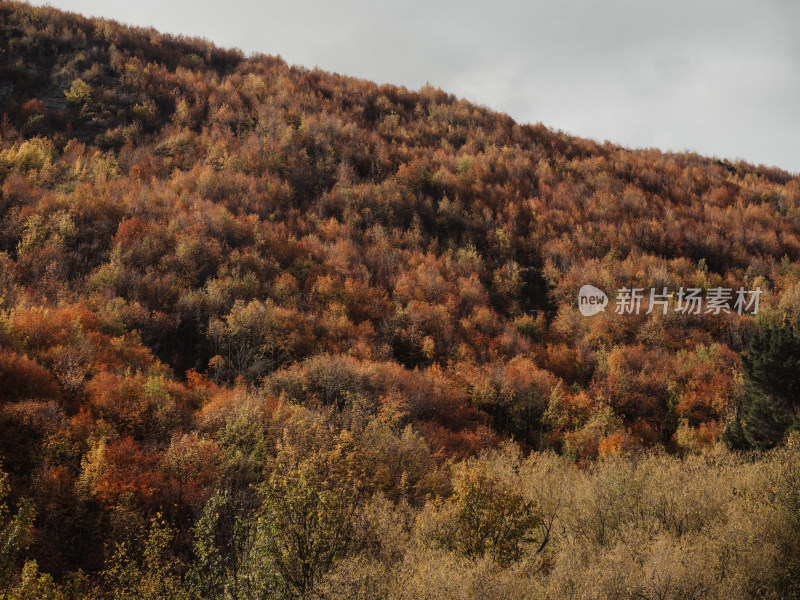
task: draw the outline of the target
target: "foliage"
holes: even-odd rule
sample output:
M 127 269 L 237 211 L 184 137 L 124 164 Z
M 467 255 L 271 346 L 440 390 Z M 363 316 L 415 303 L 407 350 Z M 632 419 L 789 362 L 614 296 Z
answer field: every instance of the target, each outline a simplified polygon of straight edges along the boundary
M 794 325 L 800 313 L 800 179 L 777 169 L 680 153 L 626 149 L 515 121 L 429 86 L 415 91 L 287 65 L 279 58 L 217 48 L 212 44 L 16 2 L 1 2 L 0 17 L 0 452 L 4 464 L 0 586 L 7 597 L 302 598 L 777 598 L 797 596 L 796 419 L 798 341 Z M 661 313 L 581 317 L 574 300 L 584 283 L 613 294 L 619 288 L 761 288 L 759 315 Z M 720 441 L 753 454 L 726 451 Z
M 797 412 L 800 407 L 800 341 L 793 327 L 772 326 L 757 332 L 751 340 L 747 353 L 743 359 L 743 368 L 747 389 L 743 402 L 744 435 L 750 444 L 759 448 L 769 448 L 782 441 L 788 429 L 797 429 Z
M 22 501 L 16 513 L 12 515 L 6 502 L 8 491 L 8 477 L 6 473 L 0 471 L 0 590 L 8 589 L 13 579 L 17 566 L 17 562 L 25 550 L 30 540 L 35 512 L 33 504 L 27 500 Z
M 132 551 L 125 542 L 117 544 L 106 568 L 101 574 L 107 590 L 113 590 L 113 597 L 126 600 L 182 600 L 188 598 L 180 577 L 180 564 L 172 555 L 171 550 L 174 534 L 165 521 L 161 520 L 161 515 L 157 515 L 150 524 L 149 529 L 144 540 L 135 545 Z
M 275 467 L 266 485 L 263 510 L 260 520 L 268 538 L 266 549 L 280 578 L 287 597 L 303 597 L 338 558 L 345 556 L 356 540 L 356 520 L 359 504 L 359 496 L 365 483 L 366 475 L 357 455 L 353 451 L 353 440 L 346 432 L 330 440 L 330 447 L 320 448 L 308 455 L 301 448 L 285 443 L 278 452 Z
M 448 519 L 439 535 L 442 543 L 447 547 L 470 557 L 474 557 L 489 553 L 503 566 L 521 558 L 524 544 L 534 542 L 533 532 L 542 521 L 533 503 L 516 490 L 504 487 L 500 481 L 486 472 L 485 466 L 471 469 L 466 469 L 455 478 L 453 495 L 448 502 Z

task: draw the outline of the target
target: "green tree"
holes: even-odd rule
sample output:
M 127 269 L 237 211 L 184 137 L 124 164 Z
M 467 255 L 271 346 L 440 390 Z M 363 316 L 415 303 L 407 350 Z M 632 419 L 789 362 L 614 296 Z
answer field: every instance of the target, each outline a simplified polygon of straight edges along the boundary
M 32 502 L 23 499 L 19 504 L 17 513 L 12 516 L 6 500 L 9 488 L 6 473 L 0 471 L 0 599 L 6 594 L 2 590 L 8 589 L 17 571 L 18 560 L 29 542 L 32 529 L 35 512 Z
M 181 576 L 182 564 L 174 555 L 171 548 L 175 537 L 175 532 L 158 514 L 151 522 L 146 538 L 141 542 L 134 540 L 130 543 L 118 543 L 102 577 L 104 583 L 100 597 L 118 600 L 188 600 L 189 596 L 183 584 Z
M 750 446 L 760 449 L 770 448 L 781 442 L 788 431 L 799 427 L 798 412 L 800 408 L 800 337 L 794 327 L 772 326 L 759 331 L 753 336 L 748 350 L 742 361 L 745 383 L 745 393 L 742 406 L 743 428 L 745 439 Z M 735 432 L 730 429 L 732 436 Z
M 52 576 L 46 573 L 39 573 L 38 564 L 34 559 L 25 562 L 17 585 L 5 596 L 0 596 L 5 600 L 65 600 L 82 597 L 79 593 L 78 589 L 83 581 L 83 575 L 79 573 L 70 574 L 66 583 L 62 586 L 55 582 Z
M 265 488 L 264 508 L 260 517 L 262 532 L 268 536 L 267 550 L 281 579 L 286 597 L 303 597 L 336 560 L 347 555 L 357 541 L 356 522 L 362 494 L 366 485 L 363 461 L 356 449 L 352 435 L 345 431 L 334 437 L 333 444 L 320 448 L 303 449 L 299 444 L 284 444 L 278 455 L 273 472 Z
M 226 489 L 217 492 L 209 501 L 193 530 L 193 548 L 194 560 L 189 568 L 188 579 L 191 591 L 194 597 L 205 600 L 254 600 L 274 597 L 277 585 L 275 568 L 267 547 L 269 537 L 261 519 L 255 518 L 247 500 L 235 490 Z
M 91 100 L 92 94 L 92 90 L 90 86 L 80 78 L 73 80 L 69 91 L 63 92 L 68 103 L 81 108 L 85 108 Z

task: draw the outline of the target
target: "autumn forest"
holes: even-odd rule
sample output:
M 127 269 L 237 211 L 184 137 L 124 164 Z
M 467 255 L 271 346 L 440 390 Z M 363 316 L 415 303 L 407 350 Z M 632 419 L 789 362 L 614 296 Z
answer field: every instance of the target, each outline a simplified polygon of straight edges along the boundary
M 281 58 L 222 49 L 204 40 L 172 36 L 16 2 L 0 2 L 0 599 L 535 599 L 800 599 L 800 315 L 800 177 L 777 169 L 686 154 L 628 149 L 522 123 L 429 86 L 415 91 L 288 65 Z M 675 311 L 674 298 L 655 310 L 620 315 L 613 306 L 622 289 L 760 289 L 758 311 Z M 607 309 L 587 318 L 578 311 L 578 291 L 589 283 L 611 299 Z

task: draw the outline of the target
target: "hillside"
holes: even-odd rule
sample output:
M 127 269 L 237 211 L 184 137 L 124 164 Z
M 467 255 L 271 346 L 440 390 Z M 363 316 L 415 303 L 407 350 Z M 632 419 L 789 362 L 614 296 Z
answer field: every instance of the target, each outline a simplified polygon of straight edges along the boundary
M 786 472 L 798 446 L 774 449 L 797 424 L 800 346 L 794 326 L 800 315 L 800 177 L 773 168 L 599 143 L 523 123 L 429 87 L 415 91 L 287 65 L 279 58 L 221 49 L 210 43 L 5 1 L 0 9 L 0 451 L 8 500 L 16 507 L 19 552 L 0 553 L 0 586 L 19 581 L 23 554 L 57 579 L 82 568 L 76 590 L 119 597 L 150 576 L 175 592 L 130 592 L 130 597 L 248 597 L 228 560 L 242 560 L 274 597 L 356 597 L 343 581 L 358 570 L 361 583 L 387 578 L 399 559 L 411 573 L 434 556 L 452 572 L 467 568 L 478 586 L 482 568 L 514 581 L 524 564 L 550 574 L 538 592 L 555 598 L 580 550 L 552 542 L 546 493 L 521 480 L 525 472 L 554 487 L 581 481 L 570 527 L 589 527 L 579 503 L 615 477 L 641 478 L 643 494 L 656 470 L 678 487 L 697 484 L 676 466 L 692 460 L 718 495 L 714 509 L 752 518 L 735 497 L 737 485 L 760 495 L 764 476 L 797 491 Z M 678 596 L 660 595 L 641 584 L 638 597 L 748 597 L 795 585 L 794 543 L 778 536 L 773 547 L 778 581 L 742 563 L 734 581 Z M 459 510 L 472 500 L 512 521 L 520 537 L 476 543 Z M 733 296 L 715 311 L 680 311 L 675 303 L 649 306 L 648 292 L 732 289 Z M 700 553 L 699 535 L 734 535 L 693 504 L 674 539 Z M 317 516 L 307 558 L 282 535 L 304 509 Z M 589 283 L 609 297 L 608 310 L 587 318 L 579 312 L 578 291 Z M 613 307 L 622 288 L 645 290 L 640 314 L 618 314 Z M 658 532 L 635 521 L 659 549 L 675 531 L 651 497 Z M 786 496 L 776 493 L 771 531 L 795 531 L 783 520 Z M 733 303 L 739 290 L 761 290 L 756 314 Z M 440 544 L 383 547 L 417 533 Z M 242 534 L 236 518 L 255 514 L 261 519 Z M 202 559 L 221 569 L 212 582 L 203 578 Z M 237 534 L 258 550 L 236 556 Z M 588 536 L 603 549 L 608 541 L 585 529 L 570 540 Z M 144 559 L 124 554 L 138 543 Z

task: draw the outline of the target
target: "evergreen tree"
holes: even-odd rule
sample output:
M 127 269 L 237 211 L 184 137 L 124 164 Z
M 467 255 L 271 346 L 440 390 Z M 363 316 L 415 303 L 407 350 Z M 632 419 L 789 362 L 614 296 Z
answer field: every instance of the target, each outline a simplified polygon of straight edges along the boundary
M 746 389 L 743 404 L 743 427 L 745 438 L 750 446 L 759 449 L 770 448 L 781 442 L 788 430 L 799 428 L 798 411 L 800 407 L 800 337 L 794 327 L 772 326 L 757 332 L 752 339 L 748 351 L 742 360 Z

